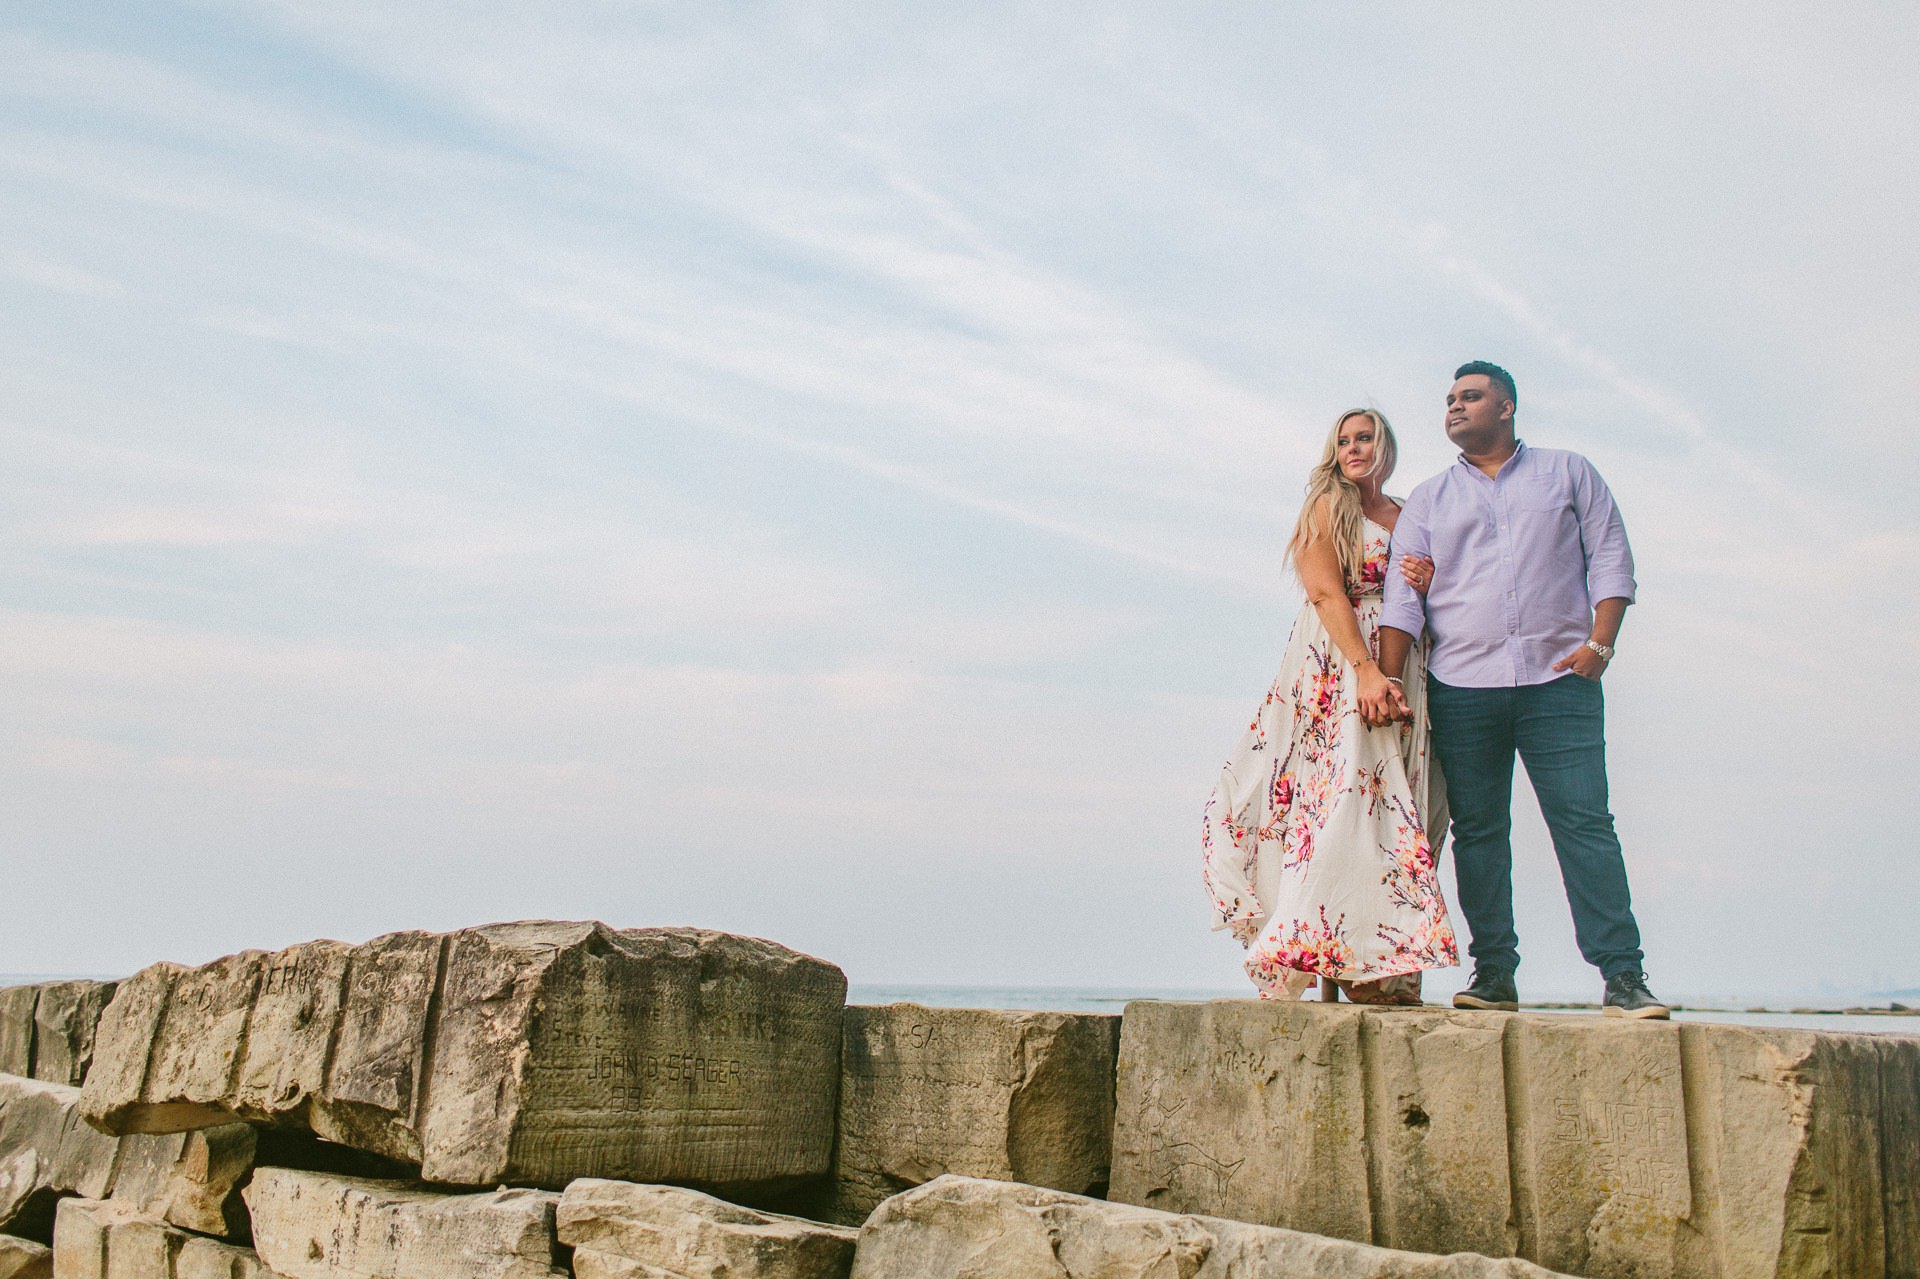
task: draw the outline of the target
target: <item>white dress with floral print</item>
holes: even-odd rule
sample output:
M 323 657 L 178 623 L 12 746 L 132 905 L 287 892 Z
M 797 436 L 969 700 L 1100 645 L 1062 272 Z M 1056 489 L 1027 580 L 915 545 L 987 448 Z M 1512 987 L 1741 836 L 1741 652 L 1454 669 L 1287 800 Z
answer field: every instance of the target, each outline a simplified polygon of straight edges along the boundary
M 1296 619 L 1279 674 L 1206 805 L 1203 840 L 1204 878 L 1212 899 L 1215 929 L 1229 929 L 1249 949 L 1245 966 L 1263 997 L 1298 998 L 1316 974 L 1348 981 L 1365 981 L 1457 964 L 1457 954 L 1426 831 L 1445 832 L 1445 791 L 1431 752 L 1426 710 L 1423 645 L 1416 645 L 1403 675 L 1413 723 L 1370 729 L 1359 715 L 1354 675 L 1309 602 Z M 1346 584 L 1370 651 L 1378 652 L 1377 629 L 1388 562 L 1389 530 L 1368 519 L 1360 580 Z

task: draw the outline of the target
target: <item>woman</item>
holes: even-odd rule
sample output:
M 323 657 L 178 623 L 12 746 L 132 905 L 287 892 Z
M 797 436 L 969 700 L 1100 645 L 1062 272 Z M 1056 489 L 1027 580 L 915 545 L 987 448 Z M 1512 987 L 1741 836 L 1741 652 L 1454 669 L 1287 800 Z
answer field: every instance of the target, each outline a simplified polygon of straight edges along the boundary
M 1419 972 L 1459 962 L 1426 831 L 1445 832 L 1445 795 L 1429 745 L 1422 653 L 1411 654 L 1402 685 L 1412 720 L 1369 727 L 1360 708 L 1391 703 L 1389 682 L 1374 660 L 1390 536 L 1400 507 L 1381 490 L 1396 465 L 1397 445 L 1385 417 L 1367 408 L 1341 415 L 1311 476 L 1288 554 L 1308 595 L 1292 631 L 1280 672 L 1206 806 L 1203 840 L 1204 870 L 1218 928 L 1228 928 L 1249 949 L 1245 965 L 1263 998 L 1298 998 L 1317 975 L 1336 983 L 1357 1003 L 1419 1004 Z M 1432 566 L 1409 558 L 1401 570 L 1422 591 Z

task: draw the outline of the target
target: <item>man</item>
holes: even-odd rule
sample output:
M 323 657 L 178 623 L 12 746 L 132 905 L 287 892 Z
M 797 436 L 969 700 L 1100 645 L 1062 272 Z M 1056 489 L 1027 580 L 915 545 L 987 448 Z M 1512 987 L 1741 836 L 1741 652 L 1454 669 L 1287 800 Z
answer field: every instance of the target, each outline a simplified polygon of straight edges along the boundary
M 1429 628 L 1433 636 L 1426 692 L 1435 748 L 1448 784 L 1460 904 L 1472 932 L 1473 982 L 1453 1000 L 1457 1007 L 1516 1010 L 1518 947 L 1512 911 L 1511 801 L 1515 752 L 1527 769 L 1558 857 L 1582 955 L 1604 975 L 1606 1015 L 1665 1019 L 1670 1013 L 1648 990 L 1622 853 L 1608 806 L 1601 681 L 1635 587 L 1630 547 L 1612 496 L 1593 465 L 1575 452 L 1530 448 L 1515 436 L 1517 394 L 1513 378 L 1499 366 L 1476 360 L 1461 367 L 1446 401 L 1446 431 L 1461 455 L 1453 466 L 1415 488 L 1392 535 L 1392 562 L 1409 555 L 1432 560 L 1432 578 L 1424 600 L 1398 572 L 1389 572 L 1381 620 L 1379 665 L 1390 678 L 1400 677 L 1411 645 Z M 1397 683 L 1387 704 L 1361 708 L 1371 722 L 1406 713 Z

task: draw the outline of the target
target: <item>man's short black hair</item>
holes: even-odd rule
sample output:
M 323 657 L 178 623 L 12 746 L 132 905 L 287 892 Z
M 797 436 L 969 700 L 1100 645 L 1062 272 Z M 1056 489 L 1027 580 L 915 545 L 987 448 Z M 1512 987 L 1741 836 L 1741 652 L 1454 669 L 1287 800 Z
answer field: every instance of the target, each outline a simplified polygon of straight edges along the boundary
M 1470 375 L 1483 375 L 1489 378 L 1492 383 L 1502 389 L 1507 399 L 1517 407 L 1517 392 L 1513 377 L 1503 368 L 1485 360 L 1474 360 L 1460 366 L 1454 374 L 1455 380 Z

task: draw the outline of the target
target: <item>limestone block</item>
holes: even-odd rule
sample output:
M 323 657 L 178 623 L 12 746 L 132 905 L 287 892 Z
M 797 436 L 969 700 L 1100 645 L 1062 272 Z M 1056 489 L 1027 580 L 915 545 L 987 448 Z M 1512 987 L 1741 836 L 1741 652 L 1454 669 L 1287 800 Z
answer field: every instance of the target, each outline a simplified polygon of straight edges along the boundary
M 113 1200 L 129 1204 L 142 1213 L 202 1234 L 246 1238 L 247 1218 L 239 1190 L 253 1171 L 257 1146 L 256 1129 L 243 1123 L 176 1134 L 138 1134 L 119 1139 L 120 1148 L 111 1194 Z
M 1920 1265 L 1907 1204 L 1913 1192 L 1914 1151 L 1911 1141 L 1920 1107 L 1920 1090 L 1913 1087 L 1920 1043 L 1906 1038 L 1685 1024 L 1680 1027 L 1699 1240 L 1696 1272 L 1731 1275 L 1908 1275 Z M 1882 1090 L 1882 1069 L 1905 1074 L 1908 1088 Z
M 1920 1107 L 1911 1103 L 1920 1093 L 1920 1052 L 1913 1051 L 1906 1036 L 1877 1037 L 1880 1058 L 1880 1125 L 1878 1145 L 1881 1156 L 1884 1240 L 1888 1276 L 1920 1276 Z
M 1310 1275 L 1320 1279 L 1550 1279 L 1551 1273 L 1525 1261 L 1472 1255 L 1426 1256 L 1282 1229 L 1123 1205 L 1013 1183 L 945 1176 L 886 1201 L 861 1230 L 851 1279 L 1291 1279 Z
M 0 1279 L 52 1279 L 52 1252 L 45 1244 L 13 1236 L 0 1235 Z
M 1367 1113 L 1379 1121 L 1367 1125 L 1367 1183 L 1372 1192 L 1373 1242 L 1388 1247 L 1423 1251 L 1431 1241 L 1445 1239 L 1448 1251 L 1467 1251 L 1496 1256 L 1513 1255 L 1518 1242 L 1510 1223 L 1511 1189 L 1505 1116 L 1504 1037 L 1500 1025 L 1445 1011 L 1408 1011 L 1398 1018 L 1370 1017 L 1359 1020 Z
M 195 1126 L 191 1121 L 168 1125 L 156 1104 L 142 1101 L 156 1038 L 174 977 L 191 971 L 177 964 L 154 964 L 120 983 L 97 1028 L 94 1063 L 85 1085 L 84 1111 L 91 1124 L 117 1134 L 139 1131 L 179 1131 Z M 129 1114 L 104 1114 L 103 1106 L 127 1107 Z M 222 1116 L 200 1126 L 229 1121 L 234 1116 Z M 136 1115 L 141 1122 L 138 1126 L 130 1122 Z
M 317 1133 L 336 1141 L 418 1163 L 424 1158 L 420 1140 L 425 1060 L 431 1035 L 433 1003 L 447 949 L 447 938 L 411 931 L 377 939 L 352 954 L 340 1014 L 332 1030 L 335 1055 L 324 1087 L 312 1096 L 310 1122 Z M 479 1085 L 486 1096 L 504 1101 L 514 1082 L 513 1062 L 504 1057 L 490 1062 L 494 1077 L 460 1082 Z M 485 1010 L 505 1028 L 524 1029 L 525 1004 Z M 296 1043 L 310 1051 L 312 1036 L 304 1028 L 296 1032 Z M 484 1175 L 469 1179 L 476 1182 L 492 1179 Z
M 1517 1105 L 1507 1126 L 1522 1165 L 1515 1170 L 1517 1221 L 1521 1252 L 1544 1263 L 1586 1275 L 1672 1274 L 1691 1209 L 1691 1173 L 1685 1119 L 1678 1025 L 1658 1022 L 1635 1025 L 1580 1017 L 1519 1017 L 1506 1026 Z
M 110 1196 L 137 1211 L 204 1234 L 244 1235 L 245 1219 L 237 1188 L 252 1171 L 256 1143 L 254 1130 L 246 1125 L 227 1125 L 194 1133 L 111 1138 L 82 1122 L 78 1088 L 0 1075 L 0 1228 L 24 1228 L 39 1234 L 49 1226 L 53 1197 L 72 1193 L 96 1200 Z
M 1198 1005 L 1142 1002 L 1127 1005 L 1120 1057 L 1112 1194 L 1115 1200 L 1178 1212 L 1195 1211 L 1348 1239 L 1371 1240 L 1372 1230 L 1366 1148 L 1366 1081 L 1362 1065 L 1359 1009 L 1351 1005 L 1309 1006 L 1247 1001 L 1217 1001 Z
M 1595 1017 L 1368 1009 L 1332 1005 L 1221 1001 L 1202 1004 L 1129 1004 L 1122 1035 L 1112 1194 L 1116 1200 L 1175 1211 L 1207 1213 L 1414 1250 L 1515 1255 L 1596 1279 L 1673 1275 L 1674 1279 L 1911 1275 L 1920 1269 L 1920 1039 L 1774 1030 L 1715 1024 L 1625 1022 Z
M 56 1279 L 105 1279 L 108 1272 L 109 1237 L 116 1222 L 138 1218 L 128 1207 L 85 1198 L 69 1198 L 61 1201 L 54 1229 L 53 1264 Z
M 200 1237 L 144 1215 L 129 1204 L 75 1198 L 63 1200 L 59 1207 L 52 1253 L 54 1279 L 275 1279 L 251 1250 Z
M 747 1209 L 685 1188 L 583 1178 L 568 1185 L 557 1211 L 558 1240 L 575 1248 L 573 1264 L 577 1279 L 625 1279 L 644 1275 L 649 1279 L 845 1279 L 851 1265 L 857 1232 L 851 1229 Z
M 92 1061 L 98 1022 L 118 987 L 116 982 L 80 980 L 47 983 L 40 986 L 34 1012 L 33 1078 L 74 1086 L 83 1085 Z
M 170 1279 L 275 1279 L 251 1249 L 196 1236 L 186 1238 L 173 1259 L 173 1273 Z
M 248 1033 L 251 1040 L 274 1046 L 274 1052 L 247 1052 L 235 1082 L 233 1111 L 270 1120 L 307 1111 L 313 1099 L 323 1095 L 328 1054 L 340 1026 L 350 961 L 357 948 L 325 940 L 298 945 L 266 956 Z M 354 1008 L 355 1017 L 378 1016 L 380 1010 L 368 1001 L 378 984 L 371 975 L 391 960 L 382 956 L 394 939 L 383 938 L 363 948 L 367 953 L 361 976 L 363 997 Z M 367 1038 L 364 1026 L 350 1031 L 349 1058 L 360 1063 Z M 396 1026 L 388 1032 L 395 1044 L 411 1045 L 419 1032 Z M 424 1015 L 424 1006 L 407 999 L 402 1011 Z M 400 1055 L 411 1064 L 414 1055 L 402 1048 Z M 399 933 L 401 940 L 419 935 Z
M 446 935 L 401 932 L 357 947 L 321 941 L 269 955 L 249 951 L 194 970 L 159 964 L 124 982 L 101 1022 L 85 1101 L 89 1121 L 116 1133 L 176 1131 L 235 1121 L 302 1126 L 327 1139 L 418 1165 L 428 1180 L 470 1185 L 513 1182 L 560 1187 L 579 1175 L 739 1189 L 783 1185 L 825 1173 L 830 1156 L 845 978 L 834 966 L 763 941 L 692 929 L 614 930 L 597 923 L 500 924 Z
M 117 1161 L 117 1142 L 82 1123 L 78 1089 L 9 1075 L 0 1075 L 0 1230 L 20 1230 L 23 1220 L 32 1220 L 34 1231 L 45 1230 L 53 1196 L 66 1192 L 99 1199 L 110 1191 Z
M 410 1183 L 354 1178 L 262 1167 L 244 1193 L 252 1218 L 255 1251 L 270 1270 L 289 1279 L 565 1279 L 566 1271 L 556 1266 L 555 1209 L 560 1196 L 550 1192 L 506 1188 L 479 1194 L 444 1194 Z
M 941 1008 L 906 1003 L 846 1010 L 831 1219 L 857 1225 L 886 1197 L 945 1173 L 1010 1180 L 1078 1193 L 1104 1189 L 1109 1175 L 1118 1017 L 1096 1015 Z
M 23 1077 L 32 1077 L 33 1015 L 39 987 L 31 985 L 0 988 L 0 1073 Z

